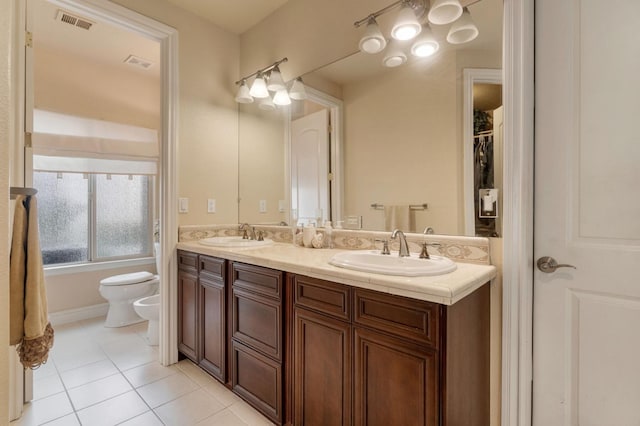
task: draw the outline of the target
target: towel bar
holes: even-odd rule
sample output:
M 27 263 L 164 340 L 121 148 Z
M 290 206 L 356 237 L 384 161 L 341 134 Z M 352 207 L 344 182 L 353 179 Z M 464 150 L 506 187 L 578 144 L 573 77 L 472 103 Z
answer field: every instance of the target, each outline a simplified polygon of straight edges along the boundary
M 422 203 L 424 204 L 409 205 L 410 210 L 425 210 L 429 207 L 427 203 Z M 384 209 L 384 204 L 376 203 L 374 203 L 369 206 L 372 208 L 378 210 L 380 210 Z

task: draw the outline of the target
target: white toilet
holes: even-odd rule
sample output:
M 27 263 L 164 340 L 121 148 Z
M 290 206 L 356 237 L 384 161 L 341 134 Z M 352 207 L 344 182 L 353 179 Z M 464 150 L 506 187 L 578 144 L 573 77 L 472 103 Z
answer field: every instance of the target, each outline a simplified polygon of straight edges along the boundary
M 133 302 L 138 299 L 152 295 L 157 293 L 159 285 L 159 277 L 149 272 L 137 272 L 112 276 L 100 281 L 99 292 L 109 303 L 109 307 L 105 323 L 105 327 L 120 327 L 144 321 L 144 319 L 137 315 L 133 307 Z
M 139 316 L 148 321 L 147 338 L 148 344 L 152 346 L 158 345 L 159 339 L 159 313 L 160 295 L 156 294 L 151 296 L 145 297 L 135 301 L 133 305 L 135 311 Z

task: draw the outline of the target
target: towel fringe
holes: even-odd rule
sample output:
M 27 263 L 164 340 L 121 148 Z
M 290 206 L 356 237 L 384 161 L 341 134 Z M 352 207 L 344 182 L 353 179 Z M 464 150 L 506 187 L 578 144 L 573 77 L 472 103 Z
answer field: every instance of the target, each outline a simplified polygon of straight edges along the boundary
M 42 336 L 36 338 L 30 339 L 23 338 L 16 348 L 20 358 L 20 360 L 24 368 L 36 369 L 48 361 L 49 350 L 53 347 L 54 339 L 54 331 L 50 323 L 48 323 Z

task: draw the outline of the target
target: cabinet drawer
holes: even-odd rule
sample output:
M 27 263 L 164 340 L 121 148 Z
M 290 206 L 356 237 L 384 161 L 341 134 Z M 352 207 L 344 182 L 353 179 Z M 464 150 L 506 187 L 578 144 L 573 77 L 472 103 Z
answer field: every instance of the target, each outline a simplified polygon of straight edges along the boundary
M 262 267 L 237 263 L 232 263 L 232 283 L 235 288 L 240 288 L 254 292 L 266 296 L 276 298 L 280 300 L 282 295 L 282 272 Z
M 200 255 L 199 266 L 199 270 L 200 274 L 204 274 L 221 279 L 223 279 L 225 270 L 225 260 L 208 256 Z
M 327 314 L 346 321 L 350 321 L 351 315 L 351 309 L 350 290 L 347 286 L 322 280 L 297 275 L 293 277 L 294 283 L 294 302 L 297 307 L 303 307 Z
M 281 302 L 260 296 L 253 293 L 233 288 L 232 337 L 261 352 L 279 361 L 282 361 L 282 335 L 283 331 Z
M 198 255 L 194 253 L 177 250 L 178 266 L 179 269 L 188 270 L 196 272 L 198 269 Z
M 440 308 L 437 304 L 359 289 L 354 290 L 354 323 L 359 324 L 432 346 L 438 347 L 439 343 L 438 323 Z
M 283 411 L 282 392 L 283 373 L 281 364 L 270 359 L 234 340 L 232 340 L 232 390 L 239 395 L 277 424 L 282 424 Z

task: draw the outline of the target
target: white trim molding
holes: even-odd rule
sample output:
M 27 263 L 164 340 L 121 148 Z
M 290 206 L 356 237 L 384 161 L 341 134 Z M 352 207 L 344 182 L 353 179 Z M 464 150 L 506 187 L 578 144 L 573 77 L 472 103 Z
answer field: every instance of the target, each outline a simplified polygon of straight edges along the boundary
M 173 28 L 107 0 L 48 0 L 52 3 L 92 19 L 99 20 L 136 33 L 160 43 L 161 57 L 161 127 L 159 136 L 160 144 L 160 213 L 161 257 L 162 270 L 158 272 L 161 278 L 160 287 L 161 300 L 160 307 L 160 331 L 159 360 L 161 364 L 168 365 L 178 361 L 177 340 L 177 273 L 175 247 L 177 243 L 177 165 L 178 101 L 178 32 Z
M 110 304 L 106 303 L 71 309 L 48 314 L 49 320 L 54 328 L 59 325 L 61 325 L 83 320 L 105 316 L 106 316 Z
M 475 195 L 474 176 L 474 122 L 473 99 L 473 85 L 477 83 L 502 84 L 502 70 L 492 69 L 466 68 L 463 72 L 463 163 L 464 211 L 465 236 L 475 236 L 475 206 L 474 199 Z
M 503 324 L 502 379 L 502 426 L 527 426 L 531 424 L 532 345 L 533 231 L 533 172 L 534 152 L 533 148 L 534 96 L 534 0 L 504 0 L 504 44 L 503 48 L 504 88 L 504 174 L 505 178 L 504 209 Z

